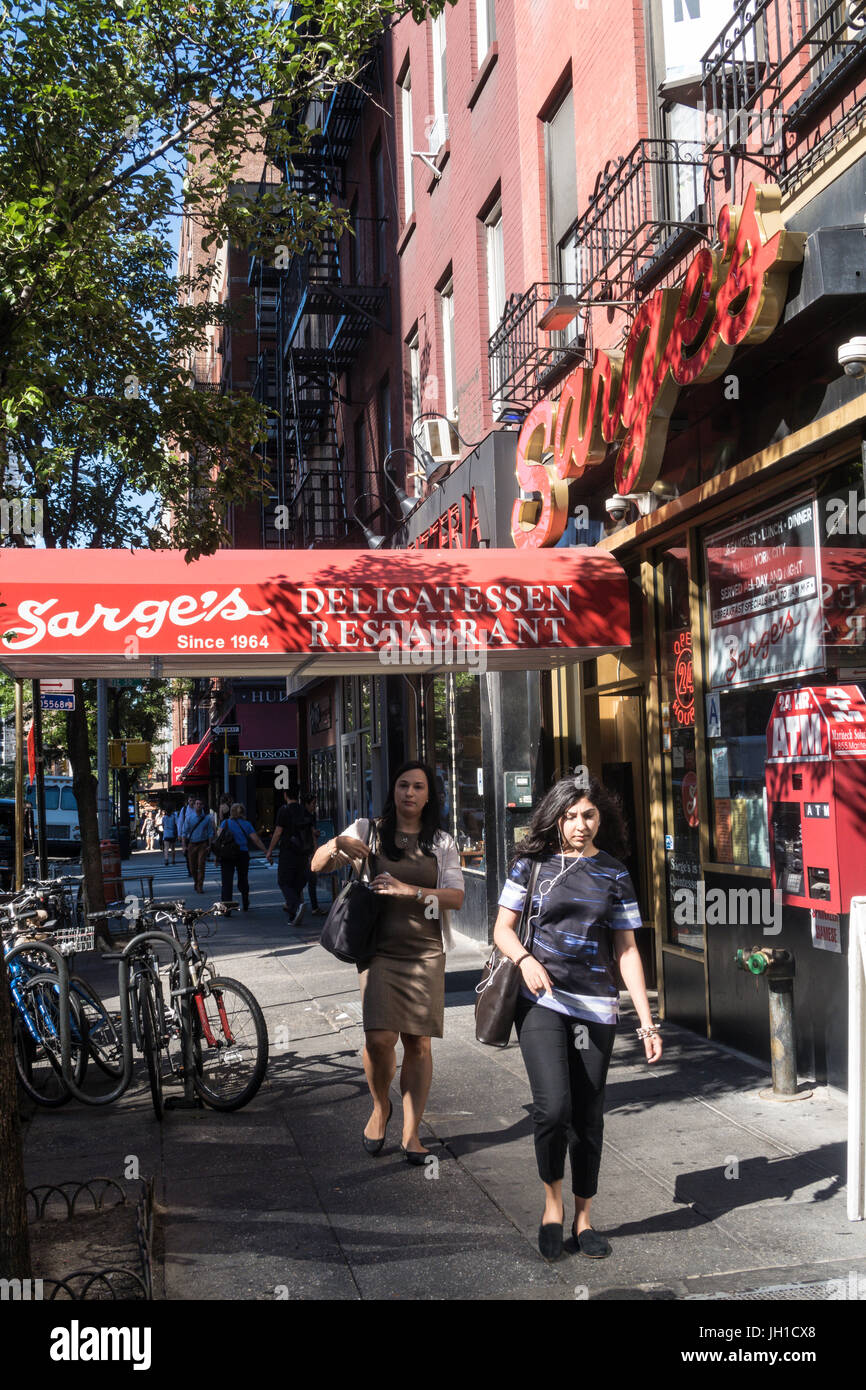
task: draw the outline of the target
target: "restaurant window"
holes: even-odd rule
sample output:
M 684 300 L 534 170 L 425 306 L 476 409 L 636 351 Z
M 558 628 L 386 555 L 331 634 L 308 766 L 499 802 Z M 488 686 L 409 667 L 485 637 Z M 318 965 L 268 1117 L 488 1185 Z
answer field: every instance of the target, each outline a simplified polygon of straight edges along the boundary
M 485 870 L 484 805 L 481 735 L 480 687 L 478 678 L 469 673 L 449 674 L 433 682 L 432 706 L 434 765 L 443 826 L 456 840 L 464 867 Z
M 668 938 L 672 944 L 697 951 L 703 948 L 702 928 L 695 920 L 698 914 L 683 905 L 698 903 L 698 882 L 701 874 L 695 734 L 695 697 L 692 658 L 692 638 L 689 602 L 689 559 L 685 536 L 660 552 L 657 558 L 659 586 L 658 661 L 660 693 L 666 883 L 668 907 Z
M 778 691 L 816 684 L 862 684 L 866 666 L 866 506 L 862 467 L 857 457 L 825 477 L 818 489 L 806 489 L 719 528 L 708 529 L 702 536 L 705 569 L 707 674 L 706 731 L 711 857 L 716 863 L 769 869 L 769 843 L 764 778 L 767 726 Z

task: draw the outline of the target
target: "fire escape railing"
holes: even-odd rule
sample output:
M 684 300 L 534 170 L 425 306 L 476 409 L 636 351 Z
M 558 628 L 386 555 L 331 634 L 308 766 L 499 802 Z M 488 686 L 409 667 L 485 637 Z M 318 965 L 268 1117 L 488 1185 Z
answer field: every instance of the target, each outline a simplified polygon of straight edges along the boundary
M 805 177 L 826 152 L 862 125 L 866 111 L 866 0 L 750 0 L 738 8 L 702 60 L 702 108 L 704 112 L 706 147 L 714 179 L 723 179 L 737 196 L 742 190 L 735 181 L 737 163 L 743 170 L 741 181 L 750 181 L 762 172 L 786 188 Z
M 557 296 L 563 293 L 574 293 L 574 286 L 548 282 L 536 282 L 522 295 L 514 294 L 508 300 L 498 326 L 488 342 L 491 399 L 495 403 L 513 403 L 520 405 L 538 398 L 563 364 L 577 362 L 588 353 L 587 333 L 588 321 L 576 322 L 566 330 L 550 334 L 539 327 L 539 320 Z

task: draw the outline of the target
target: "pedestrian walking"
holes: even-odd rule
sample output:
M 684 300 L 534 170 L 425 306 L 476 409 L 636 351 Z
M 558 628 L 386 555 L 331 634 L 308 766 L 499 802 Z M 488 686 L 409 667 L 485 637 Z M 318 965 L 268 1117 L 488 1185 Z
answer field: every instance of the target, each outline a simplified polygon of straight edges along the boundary
M 291 927 L 299 925 L 304 914 L 303 892 L 308 870 L 308 860 L 305 849 L 303 833 L 305 815 L 299 803 L 297 787 L 284 792 L 285 803 L 278 811 L 272 838 L 266 854 L 267 863 L 271 862 L 274 849 L 279 845 L 278 870 L 278 883 L 284 897 L 284 911 L 288 913 Z
M 371 821 L 357 818 L 343 833 L 317 850 L 312 859 L 313 872 L 323 872 L 341 862 L 370 858 L 371 887 L 385 899 L 376 930 L 374 957 L 359 968 L 365 1036 L 364 1067 L 374 1107 L 363 1133 L 364 1149 L 373 1156 L 381 1152 L 393 1107 L 388 1094 L 397 1068 L 396 1046 L 399 1039 L 404 1047 L 399 1082 L 403 1101 L 402 1151 L 408 1164 L 422 1166 L 427 1155 L 418 1135 L 432 1078 L 432 1038 L 443 1036 L 445 949 L 451 944 L 446 910 L 459 910 L 464 900 L 464 884 L 457 847 L 451 836 L 440 830 L 440 811 L 433 771 L 420 762 L 409 761 L 396 770 L 381 817 L 376 823 L 373 850 L 369 844 Z
M 171 855 L 170 863 L 174 866 L 176 848 L 178 836 L 178 815 L 171 807 L 164 812 L 162 826 L 164 865 L 169 865 L 169 851 Z
M 188 851 L 188 861 L 196 893 L 203 893 L 205 868 L 215 831 L 213 816 L 200 799 L 194 802 L 192 816 L 187 816 L 184 826 L 185 845 Z
M 163 815 L 161 809 L 157 808 L 153 814 L 153 824 L 152 828 L 153 840 L 153 848 L 162 849 L 163 831 Z
M 178 819 L 178 831 L 180 838 L 188 873 L 193 877 L 188 850 L 188 840 L 186 834 L 187 821 L 194 817 L 195 796 L 190 793 L 185 804 L 181 809 Z
M 564 1213 L 562 1188 L 567 1150 L 570 1160 L 575 1211 L 572 1233 L 580 1253 L 596 1259 L 611 1254 L 610 1242 L 591 1227 L 590 1206 L 597 1189 L 602 1148 L 604 1089 L 613 1046 L 618 1005 L 616 963 L 638 1014 L 647 1062 L 654 1063 L 662 1054 L 661 1040 L 651 1016 L 642 964 L 634 934 L 642 918 L 622 856 L 625 851 L 625 829 L 618 804 L 597 780 L 565 777 L 550 790 L 532 815 L 527 836 L 521 841 L 502 892 L 493 937 L 495 945 L 518 966 L 522 981 L 515 1019 L 519 1043 L 532 1091 L 536 1161 L 546 1198 L 537 1242 L 542 1256 L 554 1260 L 562 1254 Z M 535 861 L 539 866 L 528 915 L 531 933 L 525 946 L 516 933 Z
M 140 826 L 140 835 L 144 842 L 145 847 L 149 852 L 153 847 L 153 818 L 152 813 L 148 810 L 143 815 Z
M 316 916 L 322 915 L 323 911 L 319 906 L 317 892 L 317 875 L 312 871 L 311 864 L 312 857 L 318 847 L 318 824 L 316 814 L 316 797 L 310 793 L 303 797 L 301 805 L 303 817 L 301 833 L 306 861 L 306 882 L 312 914 Z
M 229 809 L 229 814 L 222 822 L 237 845 L 237 853 L 233 856 L 221 854 L 219 858 L 221 874 L 221 901 L 227 905 L 232 901 L 234 873 L 237 869 L 237 882 L 244 912 L 249 910 L 249 874 L 250 854 L 249 847 L 251 843 L 266 854 L 265 846 L 246 817 L 245 806 L 241 803 L 233 803 Z
M 216 824 L 218 829 L 222 822 L 230 816 L 232 809 L 231 797 L 227 794 L 223 794 L 220 798 L 216 814 Z

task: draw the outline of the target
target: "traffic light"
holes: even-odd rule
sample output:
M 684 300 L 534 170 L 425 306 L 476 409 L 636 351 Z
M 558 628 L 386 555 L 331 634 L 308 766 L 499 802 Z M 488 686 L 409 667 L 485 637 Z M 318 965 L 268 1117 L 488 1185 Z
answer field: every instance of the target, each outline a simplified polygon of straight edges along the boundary
M 109 767 L 118 768 L 138 766 L 146 766 L 151 760 L 151 746 L 150 742 L 113 739 L 108 741 L 109 761 Z

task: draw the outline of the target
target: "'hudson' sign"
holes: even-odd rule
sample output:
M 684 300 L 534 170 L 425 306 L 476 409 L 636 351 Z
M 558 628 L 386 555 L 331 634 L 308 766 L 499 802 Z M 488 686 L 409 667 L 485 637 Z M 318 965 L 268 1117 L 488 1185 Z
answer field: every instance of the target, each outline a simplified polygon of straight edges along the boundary
M 668 422 L 681 387 L 716 378 L 726 370 L 738 345 L 765 341 L 775 328 L 784 304 L 789 273 L 803 258 L 805 235 L 784 230 L 780 214 L 781 195 L 777 186 L 750 186 L 742 207 L 723 206 L 716 225 L 721 250 L 702 247 L 693 259 L 681 285 L 658 290 L 637 310 L 624 352 L 596 351 L 592 365 L 578 368 L 567 377 L 557 402 L 547 397 L 532 409 L 524 422 L 517 445 L 517 479 L 524 495 L 513 505 L 511 531 L 517 548 L 555 546 L 568 522 L 568 480 L 581 478 L 587 468 L 603 461 L 611 445 L 620 444 L 615 473 L 617 490 L 623 494 L 648 490 L 659 475 L 667 436 Z

